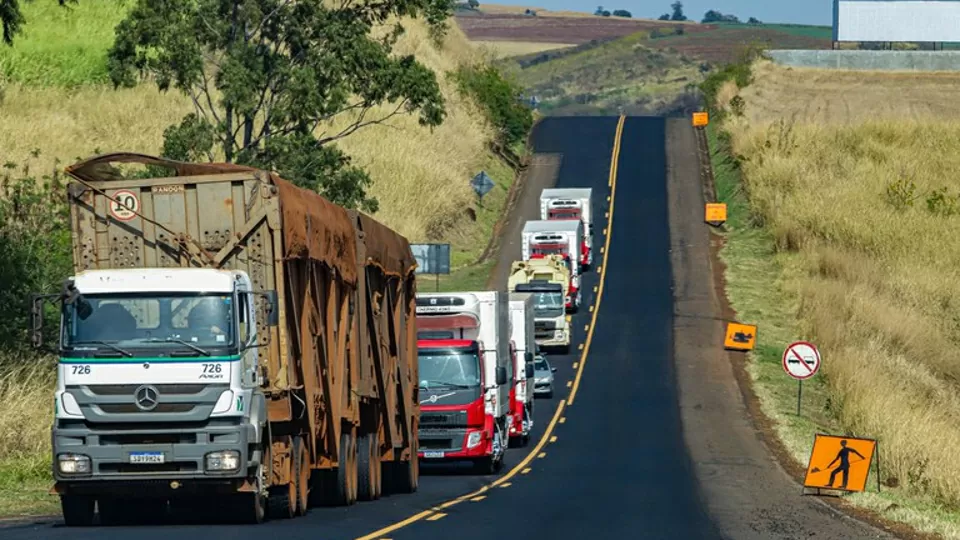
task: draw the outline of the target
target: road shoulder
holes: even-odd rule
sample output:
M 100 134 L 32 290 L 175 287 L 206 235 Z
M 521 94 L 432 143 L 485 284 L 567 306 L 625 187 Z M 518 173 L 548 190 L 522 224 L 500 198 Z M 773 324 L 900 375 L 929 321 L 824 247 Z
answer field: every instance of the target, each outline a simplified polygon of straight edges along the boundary
M 720 240 L 703 222 L 704 186 L 701 182 L 695 135 L 686 119 L 668 119 L 667 126 L 668 193 L 674 299 L 674 354 L 684 435 L 707 506 L 720 531 L 728 538 L 749 539 L 828 537 L 833 538 L 890 538 L 889 534 L 850 517 L 817 499 L 801 495 L 801 489 L 780 466 L 764 442 L 762 433 L 753 422 L 742 391 L 738 379 L 734 363 L 746 361 L 742 355 L 723 351 L 723 317 L 729 315 L 724 293 L 715 286 L 715 272 L 721 271 L 715 256 Z

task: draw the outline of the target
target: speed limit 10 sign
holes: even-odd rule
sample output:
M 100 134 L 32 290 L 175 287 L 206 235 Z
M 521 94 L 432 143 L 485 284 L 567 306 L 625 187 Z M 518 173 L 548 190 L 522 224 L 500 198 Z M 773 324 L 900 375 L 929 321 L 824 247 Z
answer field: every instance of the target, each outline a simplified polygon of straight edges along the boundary
M 140 202 L 137 194 L 129 190 L 118 190 L 111 198 L 109 202 L 110 213 L 112 217 L 120 221 L 130 221 L 136 216 L 140 209 Z

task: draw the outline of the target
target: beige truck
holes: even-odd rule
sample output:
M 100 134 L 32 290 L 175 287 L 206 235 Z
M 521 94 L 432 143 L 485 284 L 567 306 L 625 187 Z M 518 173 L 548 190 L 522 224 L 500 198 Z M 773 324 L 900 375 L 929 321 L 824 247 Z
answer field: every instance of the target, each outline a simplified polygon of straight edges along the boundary
M 531 293 L 534 297 L 534 331 L 536 343 L 543 349 L 557 349 L 564 354 L 570 351 L 571 335 L 570 326 L 565 313 L 565 299 L 569 293 L 570 271 L 562 256 L 554 254 L 526 261 L 515 261 L 511 267 L 511 272 L 508 282 L 508 291 L 519 293 Z

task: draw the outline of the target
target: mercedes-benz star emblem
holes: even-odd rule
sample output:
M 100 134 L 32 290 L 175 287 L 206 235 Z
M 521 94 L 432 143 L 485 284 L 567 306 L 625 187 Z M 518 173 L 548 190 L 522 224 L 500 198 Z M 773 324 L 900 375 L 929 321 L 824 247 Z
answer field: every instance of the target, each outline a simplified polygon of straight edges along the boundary
M 148 385 L 138 387 L 134 394 L 136 407 L 144 411 L 149 411 L 153 409 L 157 406 L 159 396 L 158 391 L 154 386 Z

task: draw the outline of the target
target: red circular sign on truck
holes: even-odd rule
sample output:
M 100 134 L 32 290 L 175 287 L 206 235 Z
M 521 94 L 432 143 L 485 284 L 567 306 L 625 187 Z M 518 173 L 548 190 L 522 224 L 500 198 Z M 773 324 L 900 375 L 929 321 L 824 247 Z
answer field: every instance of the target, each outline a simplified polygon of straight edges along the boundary
M 122 221 L 130 221 L 136 216 L 140 209 L 140 202 L 137 194 L 129 190 L 117 190 L 108 202 L 111 215 L 116 219 Z
M 797 380 L 805 380 L 815 375 L 819 369 L 821 364 L 821 359 L 819 351 L 814 344 L 804 341 L 799 341 L 791 344 L 786 348 L 783 354 L 782 363 L 784 369 L 788 375 Z

